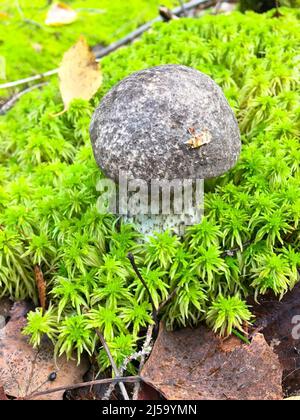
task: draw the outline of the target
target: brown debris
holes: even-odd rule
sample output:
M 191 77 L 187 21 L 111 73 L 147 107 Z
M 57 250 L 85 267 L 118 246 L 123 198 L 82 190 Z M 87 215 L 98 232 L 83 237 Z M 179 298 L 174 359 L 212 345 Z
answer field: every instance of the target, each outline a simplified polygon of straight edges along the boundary
M 34 268 L 36 285 L 37 285 L 39 299 L 40 305 L 44 311 L 46 308 L 46 282 L 45 282 L 43 273 L 39 265 L 36 265 Z
M 4 390 L 3 386 L 0 385 L 0 401 L 7 400 L 9 400 Z
M 101 86 L 103 77 L 100 68 L 100 64 L 97 63 L 95 56 L 89 47 L 85 38 L 81 36 L 77 43 L 70 48 L 64 55 L 58 71 L 60 82 L 60 89 L 65 108 L 63 112 L 69 108 L 70 104 L 73 99 L 79 99 L 90 100 Z
M 196 329 L 188 328 L 173 332 L 169 332 L 162 328 L 149 359 L 146 364 L 141 374 L 142 378 L 150 385 L 157 389 L 169 400 L 263 400 L 282 400 L 282 389 L 281 384 L 282 370 L 278 359 L 261 334 L 256 334 L 250 346 L 239 342 L 234 338 L 224 342 L 203 326 Z
M 20 333 L 26 324 L 25 316 L 29 308 L 27 304 L 23 302 L 16 303 L 10 313 L 11 318 L 4 328 L 1 329 L 0 340 L 0 374 L 1 382 L 5 394 L 17 398 L 25 398 L 39 390 L 46 390 L 57 387 L 70 385 L 81 381 L 84 374 L 88 368 L 87 362 L 83 360 L 78 367 L 74 361 L 67 362 L 66 357 L 59 357 L 55 363 L 53 356 L 53 345 L 46 340 L 42 344 L 39 350 L 33 349 L 27 338 Z M 54 400 L 63 398 L 64 391 L 47 395 L 40 399 L 49 399 Z M 48 381 L 48 376 L 54 372 L 57 374 L 56 380 L 52 381 Z
M 264 334 L 266 341 L 270 344 L 274 351 L 278 356 L 283 368 L 283 387 L 286 395 L 292 395 L 299 394 L 300 390 L 300 319 L 295 318 L 300 316 L 300 283 L 291 292 L 287 293 L 280 302 L 274 297 L 268 297 L 261 300 L 260 305 L 254 305 L 254 312 L 257 319 L 256 326 L 258 330 Z M 297 321 L 293 325 L 293 320 Z
M 137 400 L 144 400 L 148 401 L 155 400 L 155 401 L 162 400 L 164 399 L 160 393 L 150 385 L 143 382 L 142 382 L 140 387 L 138 395 Z

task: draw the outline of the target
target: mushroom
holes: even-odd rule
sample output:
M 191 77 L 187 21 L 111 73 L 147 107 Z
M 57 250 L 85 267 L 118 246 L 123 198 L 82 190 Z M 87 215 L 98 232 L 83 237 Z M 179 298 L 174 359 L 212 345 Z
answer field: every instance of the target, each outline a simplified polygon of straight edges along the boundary
M 109 91 L 103 99 L 93 115 L 90 128 L 90 134 L 95 158 L 97 163 L 106 176 L 119 184 L 126 178 L 129 194 L 138 194 L 134 187 L 139 186 L 139 200 L 135 198 L 134 202 L 146 204 L 147 209 L 139 213 L 134 205 L 127 209 L 123 215 L 125 219 L 135 224 L 138 230 L 146 234 L 171 228 L 178 234 L 182 234 L 186 225 L 200 223 L 199 201 L 195 204 L 195 196 L 203 198 L 201 187 L 204 179 L 215 177 L 224 173 L 234 166 L 240 153 L 241 145 L 239 129 L 236 119 L 220 87 L 208 76 L 192 68 L 180 65 L 164 65 L 137 72 L 126 78 Z M 156 213 L 150 210 L 164 205 L 162 194 L 155 198 L 151 194 L 160 183 L 165 183 L 166 188 L 170 187 L 171 212 L 163 213 L 161 208 Z M 179 189 L 184 187 L 193 193 L 193 200 L 188 200 L 188 205 L 181 211 L 175 208 L 175 186 L 180 184 Z

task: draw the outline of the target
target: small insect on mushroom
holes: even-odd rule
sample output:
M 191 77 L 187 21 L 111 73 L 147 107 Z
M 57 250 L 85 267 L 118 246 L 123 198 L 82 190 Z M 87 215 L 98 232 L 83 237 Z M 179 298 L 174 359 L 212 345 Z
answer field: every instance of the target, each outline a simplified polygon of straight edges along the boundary
M 188 140 L 186 144 L 190 145 L 192 149 L 198 148 L 202 146 L 211 142 L 212 138 L 211 134 L 208 129 L 203 129 L 200 133 L 196 133 L 196 132 L 195 128 L 189 128 L 188 131 L 189 133 L 192 137 Z

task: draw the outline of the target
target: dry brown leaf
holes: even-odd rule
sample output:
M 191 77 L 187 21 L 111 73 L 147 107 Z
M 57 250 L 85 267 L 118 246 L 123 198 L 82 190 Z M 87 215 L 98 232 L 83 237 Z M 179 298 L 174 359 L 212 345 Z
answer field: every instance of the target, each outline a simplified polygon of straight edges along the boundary
M 161 328 L 150 357 L 141 373 L 142 378 L 150 385 L 162 393 L 164 397 L 170 400 L 264 400 L 282 400 L 282 370 L 278 359 L 261 334 L 257 334 L 250 345 L 243 344 L 234 338 L 225 343 L 206 328 L 202 326 L 196 329 L 188 328 L 173 332 L 169 332 Z
M 283 386 L 286 395 L 296 395 L 300 393 L 300 340 L 293 330 L 297 330 L 297 325 L 293 323 L 293 319 L 300 314 L 300 283 L 293 288 L 293 290 L 287 293 L 280 302 L 272 296 L 263 297 L 259 303 L 253 302 L 253 311 L 255 315 L 257 329 L 262 332 L 268 342 L 278 356 L 283 368 Z
M 15 304 L 11 312 L 11 319 L 1 331 L 0 338 L 0 371 L 1 385 L 3 386 L 5 394 L 17 398 L 23 398 L 37 391 L 47 390 L 56 387 L 65 386 L 76 383 L 81 382 L 83 376 L 88 368 L 88 363 L 84 359 L 78 367 L 75 361 L 67 361 L 65 357 L 58 358 L 55 364 L 53 357 L 53 346 L 48 341 L 44 341 L 39 350 L 34 349 L 28 343 L 28 339 L 20 333 L 26 324 L 25 316 L 29 309 L 25 302 L 20 302 Z M 64 391 L 39 397 L 39 399 L 55 400 L 63 398 Z M 48 382 L 48 377 L 51 372 L 56 372 L 57 376 L 56 380 L 52 382 Z
M 102 83 L 102 75 L 99 64 L 97 63 L 94 55 L 88 45 L 84 37 L 81 37 L 78 42 L 65 53 L 58 72 L 60 80 L 60 89 L 64 105 L 64 111 L 68 110 L 70 104 L 73 99 L 79 99 L 90 100 L 98 90 Z
M 56 3 L 52 4 L 48 11 L 45 23 L 48 26 L 58 26 L 67 25 L 72 23 L 76 20 L 78 16 L 76 11 L 66 4 L 62 2 L 58 2 L 60 3 Z
M 38 291 L 40 305 L 44 311 L 46 308 L 46 282 L 45 282 L 43 273 L 39 265 L 36 265 L 34 268 L 35 275 L 35 279 Z
M 137 400 L 145 400 L 149 401 L 151 400 L 155 401 L 160 400 L 162 399 L 162 395 L 154 388 L 148 384 L 144 382 L 141 382 Z
M 3 386 L 0 385 L 0 401 L 3 400 L 9 400 L 4 390 Z

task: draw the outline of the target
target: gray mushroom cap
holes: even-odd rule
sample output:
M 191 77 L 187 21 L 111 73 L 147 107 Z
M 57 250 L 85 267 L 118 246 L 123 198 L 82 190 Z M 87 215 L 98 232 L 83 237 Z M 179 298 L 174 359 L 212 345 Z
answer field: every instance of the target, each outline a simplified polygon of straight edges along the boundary
M 120 171 L 126 172 L 128 178 L 148 180 L 154 179 L 204 179 L 221 175 L 234 166 L 240 153 L 241 145 L 239 129 L 236 119 L 220 87 L 208 76 L 194 69 L 179 65 L 165 65 L 137 72 L 126 78 L 109 91 L 96 110 L 91 121 L 90 132 L 95 159 L 100 167 L 108 177 L 118 181 Z

